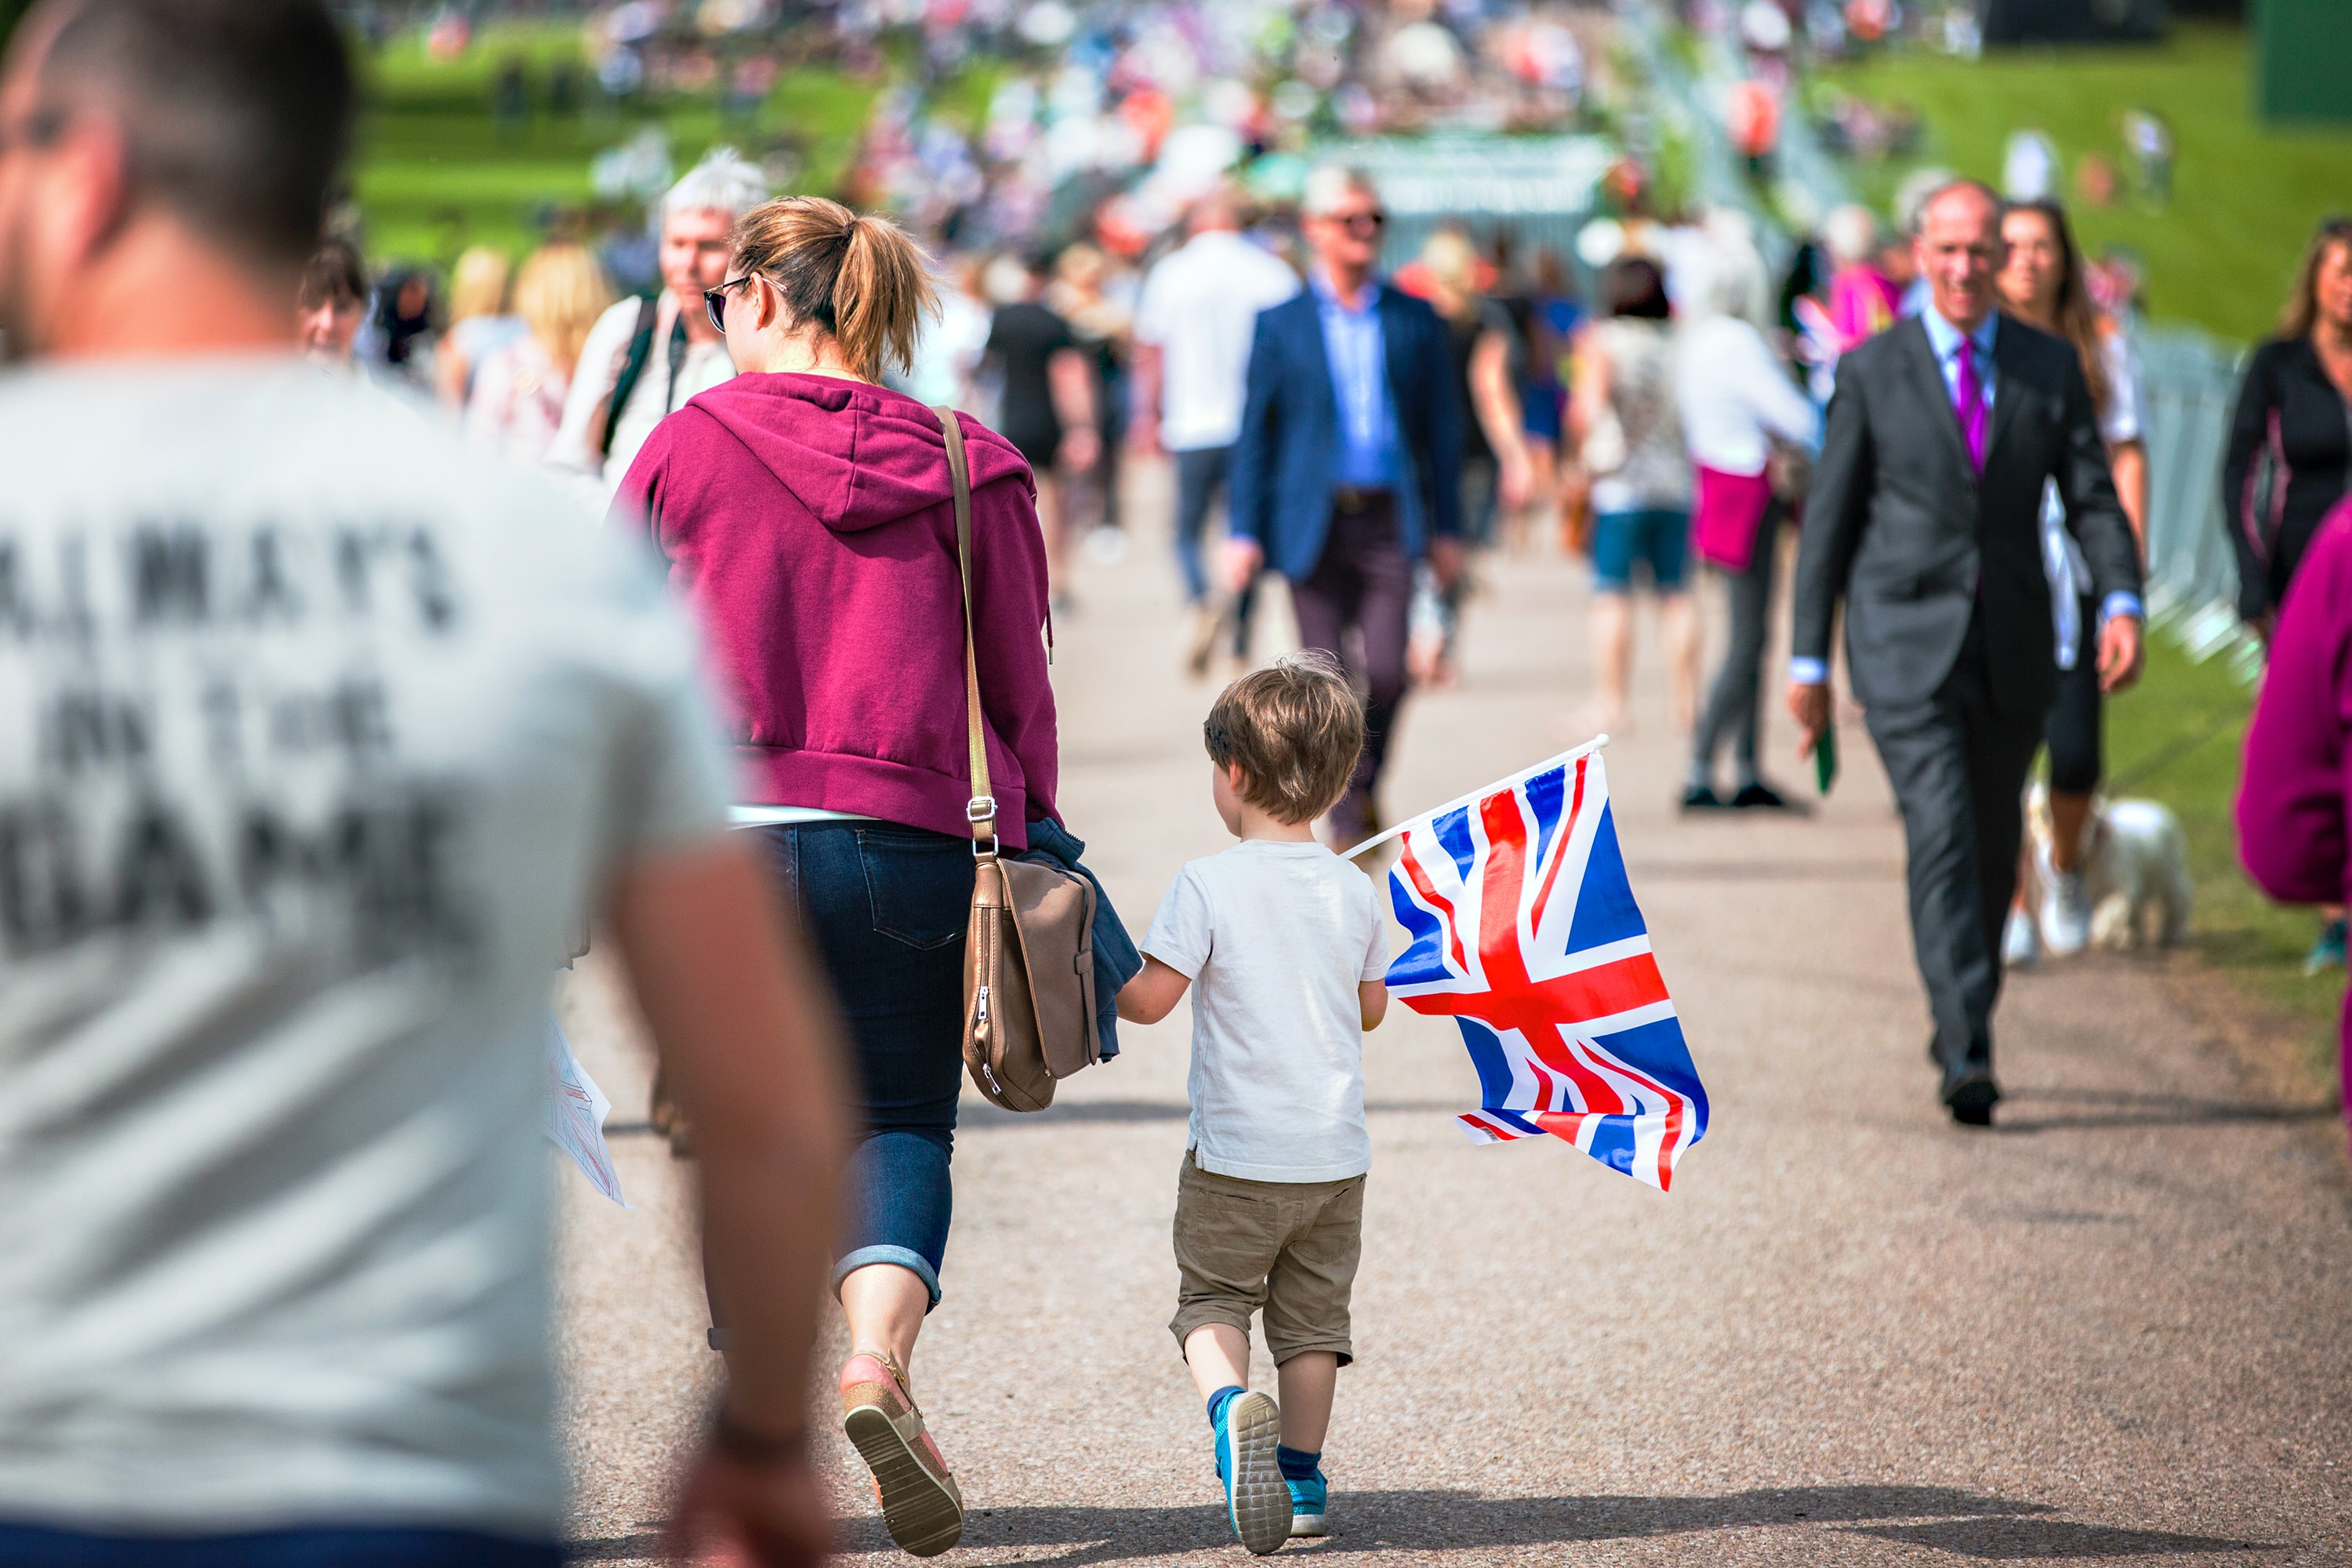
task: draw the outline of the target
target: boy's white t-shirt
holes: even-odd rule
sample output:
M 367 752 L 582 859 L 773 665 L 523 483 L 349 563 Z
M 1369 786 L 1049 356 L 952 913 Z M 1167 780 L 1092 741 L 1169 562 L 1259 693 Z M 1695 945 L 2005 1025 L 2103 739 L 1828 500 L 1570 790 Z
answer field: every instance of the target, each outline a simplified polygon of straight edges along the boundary
M 1370 1149 L 1364 1118 L 1360 983 L 1382 979 L 1387 963 L 1387 931 L 1370 879 L 1320 844 L 1245 840 L 1221 854 L 1186 864 L 1167 893 L 1142 945 L 1145 952 L 1192 979 L 1191 1142 L 1203 1171 L 1263 1182 L 1307 1183 L 1347 1179 L 1368 1171 Z

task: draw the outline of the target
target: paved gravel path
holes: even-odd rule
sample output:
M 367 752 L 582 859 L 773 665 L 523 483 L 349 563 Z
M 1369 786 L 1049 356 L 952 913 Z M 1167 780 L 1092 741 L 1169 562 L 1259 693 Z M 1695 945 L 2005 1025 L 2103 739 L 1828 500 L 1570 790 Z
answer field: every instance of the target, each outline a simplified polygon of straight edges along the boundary
M 1647 645 L 1636 732 L 1607 752 L 1628 864 L 1714 1104 L 1715 1127 L 1663 1198 L 1552 1142 L 1473 1147 L 1453 1128 L 1475 1083 L 1450 1026 L 1396 1009 L 1366 1052 L 1375 1159 L 1356 1310 L 1360 1363 L 1345 1374 L 1328 1451 L 1336 1533 L 1312 1551 L 1367 1563 L 1913 1563 L 2047 1558 L 2267 1563 L 2352 1562 L 2352 1190 L 2332 1113 L 2252 1090 L 2158 962 L 2106 958 L 2015 979 L 2000 1018 L 2008 1100 L 1991 1133 L 1953 1129 L 1935 1104 L 1888 793 L 1858 725 L 1838 795 L 1811 820 L 1679 820 L 1670 806 L 1681 761 Z M 967 1100 L 946 1289 L 914 1368 L 918 1392 L 975 1511 L 956 1562 L 1242 1562 L 1221 1518 L 1203 1422 L 1165 1325 L 1176 1289 L 1167 1235 L 1184 1137 L 1185 1016 L 1181 1012 L 1027 1119 Z M 713 1373 L 677 1168 L 641 1126 L 647 1064 L 625 998 L 592 956 L 562 1004 L 578 1047 L 617 1104 L 615 1153 L 635 1211 L 615 1209 L 565 1175 L 564 1331 L 580 1559 L 627 1563 L 654 1555 L 666 1480 Z M 1137 931 L 1180 861 L 1223 847 L 1196 733 L 1211 691 L 1177 679 L 1171 577 L 1156 550 L 1087 573 L 1059 640 L 1066 815 Z M 1491 566 L 1457 689 L 1415 700 L 1389 790 L 1392 811 L 1450 797 L 1577 740 L 1585 684 L 1581 574 L 1558 559 Z M 894 1560 L 852 1455 L 832 1444 L 852 1561 Z

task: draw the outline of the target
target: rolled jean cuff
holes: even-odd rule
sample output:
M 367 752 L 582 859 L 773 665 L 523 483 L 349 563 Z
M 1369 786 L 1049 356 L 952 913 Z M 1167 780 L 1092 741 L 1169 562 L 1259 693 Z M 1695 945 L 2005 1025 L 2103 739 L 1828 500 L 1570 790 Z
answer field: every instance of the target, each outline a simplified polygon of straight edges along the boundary
M 929 1262 L 919 1253 L 907 1247 L 886 1244 L 864 1247 L 847 1254 L 837 1262 L 832 1277 L 832 1286 L 836 1295 L 850 1272 L 870 1265 L 884 1264 L 898 1266 L 915 1274 L 926 1287 L 932 1309 L 940 1302 L 942 1292 L 938 1275 Z

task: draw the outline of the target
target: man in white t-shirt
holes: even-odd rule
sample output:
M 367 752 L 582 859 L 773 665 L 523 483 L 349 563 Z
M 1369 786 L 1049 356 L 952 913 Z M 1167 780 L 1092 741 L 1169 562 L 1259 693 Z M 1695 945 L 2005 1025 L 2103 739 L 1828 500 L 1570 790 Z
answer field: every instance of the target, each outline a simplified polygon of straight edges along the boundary
M 566 398 L 561 426 L 546 458 L 552 467 L 597 479 L 609 497 L 655 426 L 698 393 L 731 379 L 735 373 L 720 333 L 709 318 L 703 296 L 725 281 L 732 227 L 740 217 L 766 198 L 766 178 L 731 148 L 716 148 L 663 197 L 658 258 L 664 290 L 653 299 L 626 298 L 606 310 L 586 337 Z
M 1223 189 L 1198 202 L 1189 216 L 1187 242 L 1151 268 L 1141 292 L 1134 329 L 1141 400 L 1140 441 L 1159 444 L 1174 458 L 1178 489 L 1176 532 L 1179 564 L 1195 619 L 1192 655 L 1195 669 L 1205 669 L 1218 625 L 1207 608 L 1211 590 L 1201 543 L 1211 508 L 1223 487 L 1232 447 L 1238 437 L 1245 397 L 1248 358 L 1257 313 L 1298 293 L 1300 279 L 1286 264 L 1240 233 L 1238 199 Z M 1234 652 L 1246 658 L 1249 631 L 1248 596 L 1236 607 Z
M 555 1566 L 563 1501 L 551 1343 L 551 1152 L 541 1133 L 548 986 L 589 915 L 601 910 L 698 1134 L 710 1290 L 734 1332 L 727 1386 L 678 1515 L 685 1532 L 731 1539 L 752 1562 L 814 1563 L 827 1529 L 804 1447 L 808 1367 L 842 1146 L 832 1034 L 756 861 L 726 835 L 730 779 L 690 630 L 648 560 L 542 481 L 497 467 L 395 397 L 306 363 L 295 352 L 295 289 L 350 142 L 352 77 L 339 26 L 320 0 L 46 0 L 22 25 L 0 80 L 0 328 L 19 362 L 0 391 L 0 1563 Z

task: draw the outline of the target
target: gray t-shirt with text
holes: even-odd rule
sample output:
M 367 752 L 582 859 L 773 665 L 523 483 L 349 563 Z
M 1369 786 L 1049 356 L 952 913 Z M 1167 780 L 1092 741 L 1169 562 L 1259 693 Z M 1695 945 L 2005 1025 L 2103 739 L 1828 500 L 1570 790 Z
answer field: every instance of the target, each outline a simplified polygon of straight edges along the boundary
M 440 1525 L 551 1538 L 562 1504 L 549 1360 L 550 1166 L 540 1131 L 549 981 L 616 868 L 723 830 L 728 782 L 691 632 L 647 558 L 554 491 L 473 453 L 422 409 L 289 358 L 259 356 L 45 369 L 0 376 L 0 1518 L 119 1532 L 196 1533 L 308 1522 Z

